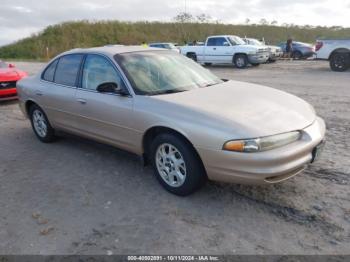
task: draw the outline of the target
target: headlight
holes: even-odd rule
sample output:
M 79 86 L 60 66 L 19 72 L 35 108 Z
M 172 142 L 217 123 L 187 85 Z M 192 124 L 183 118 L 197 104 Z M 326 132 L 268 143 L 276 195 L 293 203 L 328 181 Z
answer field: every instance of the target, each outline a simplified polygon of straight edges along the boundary
M 223 150 L 239 152 L 258 152 L 265 151 L 284 146 L 300 139 L 301 135 L 302 134 L 298 131 L 297 131 L 276 135 L 265 137 L 252 139 L 240 140 L 232 140 L 225 143 L 223 147 Z

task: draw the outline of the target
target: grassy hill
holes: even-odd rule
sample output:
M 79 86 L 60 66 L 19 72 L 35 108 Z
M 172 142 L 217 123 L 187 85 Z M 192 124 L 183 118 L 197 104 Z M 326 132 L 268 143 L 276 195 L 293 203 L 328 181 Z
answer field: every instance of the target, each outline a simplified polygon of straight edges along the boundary
M 350 38 L 350 28 L 343 28 L 335 27 L 329 28 L 325 27 L 293 26 L 251 25 L 237 25 L 214 23 L 175 23 L 147 22 L 133 22 L 107 21 L 94 22 L 88 21 L 81 21 L 77 22 L 68 22 L 56 25 L 50 26 L 41 32 L 12 44 L 6 46 L 0 47 L 0 58 L 9 59 L 38 59 L 42 60 L 47 58 L 47 46 L 50 58 L 63 51 L 79 47 L 88 47 L 99 46 L 109 44 L 139 44 L 143 42 L 163 41 L 176 42 L 180 44 L 195 40 L 199 41 L 204 40 L 207 35 L 220 34 L 232 34 L 250 37 L 263 38 L 270 43 L 273 44 L 286 40 L 287 36 L 292 36 L 295 40 L 314 43 L 317 38 Z

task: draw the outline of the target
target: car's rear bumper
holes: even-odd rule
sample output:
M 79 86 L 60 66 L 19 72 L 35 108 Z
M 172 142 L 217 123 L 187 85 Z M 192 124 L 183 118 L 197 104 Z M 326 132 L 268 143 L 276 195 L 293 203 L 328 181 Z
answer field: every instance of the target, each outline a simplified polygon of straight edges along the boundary
M 265 184 L 281 182 L 301 172 L 313 159 L 313 150 L 324 141 L 325 131 L 326 130 L 324 121 L 318 117 L 314 123 L 302 131 L 302 138 L 298 141 L 283 147 L 263 152 L 255 153 L 238 153 L 221 150 L 217 150 L 198 148 L 197 149 L 202 160 L 209 179 L 217 181 L 229 182 L 247 184 Z
M 11 100 L 19 98 L 17 96 L 17 92 L 16 88 L 9 88 L 7 89 L 0 89 L 0 101 Z

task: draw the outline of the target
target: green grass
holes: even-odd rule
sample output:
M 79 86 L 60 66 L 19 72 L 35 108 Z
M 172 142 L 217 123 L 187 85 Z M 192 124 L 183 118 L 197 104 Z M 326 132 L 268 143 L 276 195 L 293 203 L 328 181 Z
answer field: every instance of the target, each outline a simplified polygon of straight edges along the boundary
M 312 43 L 318 38 L 350 38 L 350 28 L 343 28 L 335 27 L 329 28 L 325 27 L 293 26 L 251 25 L 237 25 L 213 23 L 183 23 L 141 22 L 101 21 L 97 22 L 83 21 L 77 22 L 68 22 L 48 27 L 40 33 L 6 46 L 0 47 L 0 58 L 7 59 L 19 59 L 42 60 L 47 59 L 47 53 L 46 48 L 48 48 L 50 58 L 64 51 L 74 48 L 80 48 L 98 46 L 109 44 L 140 44 L 144 41 L 145 42 L 161 41 L 183 43 L 195 40 L 202 41 L 209 35 L 222 34 L 233 34 L 245 37 L 265 38 L 269 43 L 274 44 L 285 41 L 288 36 L 292 36 L 294 40 Z

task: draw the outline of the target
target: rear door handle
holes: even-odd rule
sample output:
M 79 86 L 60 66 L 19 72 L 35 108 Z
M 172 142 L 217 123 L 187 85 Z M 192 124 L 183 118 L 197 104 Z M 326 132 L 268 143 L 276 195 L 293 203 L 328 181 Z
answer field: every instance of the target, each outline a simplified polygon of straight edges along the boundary
M 216 48 L 213 48 L 213 50 L 216 50 Z
M 37 96 L 43 96 L 43 93 L 42 92 L 37 90 L 35 93 Z
M 77 99 L 77 101 L 81 104 L 85 104 L 88 102 L 86 100 L 82 99 Z

